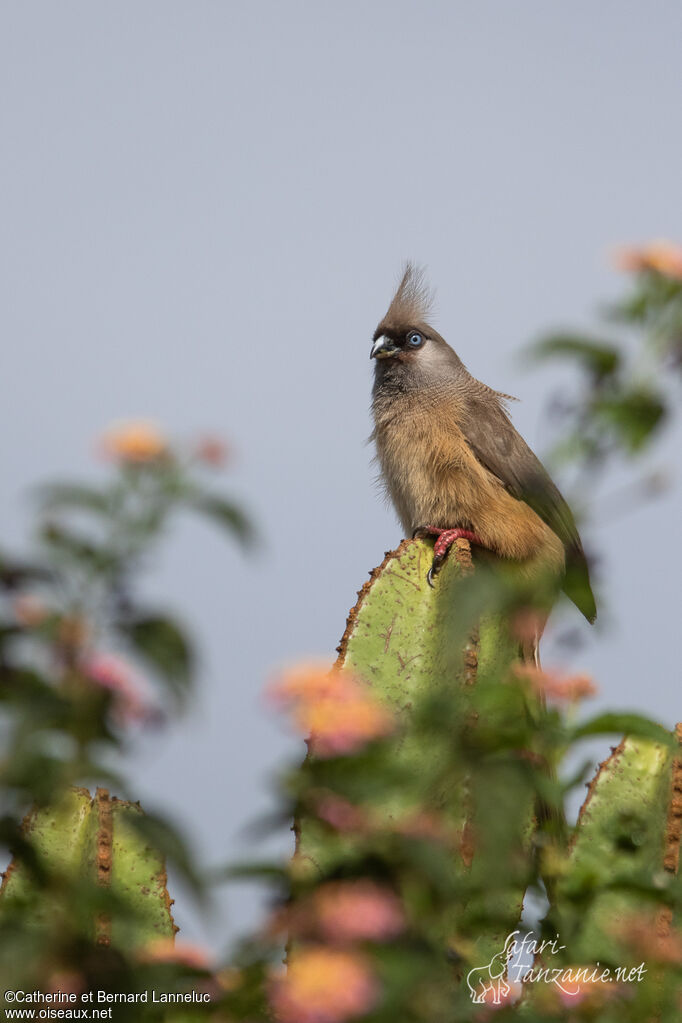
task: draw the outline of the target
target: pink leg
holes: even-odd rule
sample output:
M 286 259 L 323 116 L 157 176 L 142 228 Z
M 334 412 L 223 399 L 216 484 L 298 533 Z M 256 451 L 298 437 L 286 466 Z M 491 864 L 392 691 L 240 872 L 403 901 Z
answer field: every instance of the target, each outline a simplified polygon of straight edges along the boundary
M 434 547 L 434 557 L 432 565 L 427 575 L 428 584 L 433 586 L 433 579 L 440 569 L 453 542 L 459 538 L 467 539 L 471 543 L 481 546 L 485 546 L 479 536 L 471 530 L 461 528 L 443 529 L 432 526 L 426 526 L 416 529 L 413 536 L 433 535 L 437 537 Z

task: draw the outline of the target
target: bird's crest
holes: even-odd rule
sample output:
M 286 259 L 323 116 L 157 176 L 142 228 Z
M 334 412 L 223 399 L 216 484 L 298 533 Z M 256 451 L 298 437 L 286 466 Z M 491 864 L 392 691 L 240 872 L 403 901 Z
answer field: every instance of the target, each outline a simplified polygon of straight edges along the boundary
M 426 282 L 424 270 L 408 262 L 396 292 L 383 319 L 382 324 L 388 327 L 403 328 L 426 322 L 431 311 L 433 299 L 432 293 Z

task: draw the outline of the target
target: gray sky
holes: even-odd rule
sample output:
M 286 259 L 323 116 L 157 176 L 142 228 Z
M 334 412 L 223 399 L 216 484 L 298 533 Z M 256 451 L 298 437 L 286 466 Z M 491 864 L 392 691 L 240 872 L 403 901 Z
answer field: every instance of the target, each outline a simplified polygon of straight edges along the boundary
M 370 340 L 406 256 L 426 264 L 437 293 L 437 325 L 476 376 L 521 398 L 514 420 L 536 451 L 546 447 L 543 413 L 560 374 L 521 371 L 514 353 L 548 326 L 589 324 L 596 304 L 619 293 L 622 283 L 607 262 L 613 244 L 663 235 L 682 241 L 679 44 L 682 10 L 675 2 L 446 2 L 277 2 L 5 0 L 0 6 L 1 202 L 3 241 L 0 280 L 4 392 L 2 537 L 6 543 L 25 538 L 28 486 L 47 477 L 93 472 L 92 441 L 113 418 L 151 416 L 179 436 L 211 429 L 228 437 L 238 453 L 225 485 L 249 507 L 267 542 L 263 556 L 249 560 L 201 524 L 179 523 L 153 578 L 154 593 L 187 614 L 206 653 L 193 714 L 164 735 L 144 739 L 129 765 L 143 804 L 164 808 L 183 824 L 204 856 L 213 862 L 246 852 L 239 828 L 270 805 L 266 786 L 275 766 L 300 748 L 264 709 L 259 692 L 273 666 L 302 655 L 332 653 L 366 572 L 400 539 L 399 526 L 373 486 L 369 447 Z M 680 489 L 627 516 L 606 499 L 617 478 L 596 503 L 584 539 L 599 552 L 610 610 L 596 636 L 575 617 L 588 643 L 572 663 L 596 675 L 604 703 L 641 708 L 672 724 L 678 718 Z M 216 943 L 254 919 L 254 893 L 228 892 L 227 910 L 206 933 L 184 899 L 175 908 L 185 936 L 207 934 Z M 660 445 L 657 462 L 678 466 L 679 435 Z

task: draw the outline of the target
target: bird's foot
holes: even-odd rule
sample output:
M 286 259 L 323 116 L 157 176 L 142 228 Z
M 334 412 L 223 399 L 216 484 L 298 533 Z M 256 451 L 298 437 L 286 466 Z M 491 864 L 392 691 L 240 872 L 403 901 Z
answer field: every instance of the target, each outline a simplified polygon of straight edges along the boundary
M 437 537 L 434 547 L 434 556 L 432 564 L 427 575 L 427 583 L 433 588 L 433 580 L 440 570 L 452 545 L 456 539 L 466 539 L 470 542 L 479 546 L 485 546 L 477 534 L 470 530 L 459 528 L 443 529 L 429 525 L 422 527 L 418 527 L 413 533 L 413 538 L 422 538 L 433 535 Z

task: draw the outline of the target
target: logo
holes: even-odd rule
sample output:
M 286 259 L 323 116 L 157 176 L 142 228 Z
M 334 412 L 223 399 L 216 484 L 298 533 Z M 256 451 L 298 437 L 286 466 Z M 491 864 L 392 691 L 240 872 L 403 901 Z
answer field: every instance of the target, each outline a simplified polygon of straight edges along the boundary
M 515 954 L 515 936 L 518 931 L 507 936 L 503 949 L 492 957 L 489 963 L 484 966 L 471 968 L 466 979 L 473 1003 L 491 1003 L 499 1006 L 511 994 L 511 987 L 506 978 L 508 971 L 508 965 Z
M 530 931 L 521 937 L 521 932 L 517 930 L 507 935 L 502 949 L 494 955 L 485 965 L 472 968 L 467 975 L 466 981 L 473 1003 L 500 1005 L 517 997 L 520 992 L 521 985 L 533 983 L 546 983 L 555 985 L 567 999 L 578 998 L 586 987 L 601 983 L 639 983 L 647 971 L 644 962 L 635 967 L 603 967 L 599 962 L 585 966 L 543 965 L 566 949 L 566 945 L 560 945 L 558 933 L 553 940 L 538 941 Z M 534 965 L 542 955 L 542 965 Z

